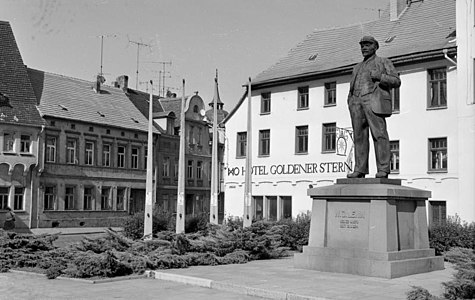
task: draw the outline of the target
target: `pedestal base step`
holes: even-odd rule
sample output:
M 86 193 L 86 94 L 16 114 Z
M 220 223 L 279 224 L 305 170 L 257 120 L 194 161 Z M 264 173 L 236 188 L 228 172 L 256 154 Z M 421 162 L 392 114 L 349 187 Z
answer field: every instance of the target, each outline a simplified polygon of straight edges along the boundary
M 320 271 L 351 274 L 385 278 L 394 278 L 401 277 L 413 274 L 424 273 L 444 269 L 444 264 L 443 257 L 434 255 L 434 249 L 409 250 L 405 250 L 394 252 L 372 252 L 362 249 L 352 249 L 330 248 L 310 247 L 306 246 L 303 252 L 294 255 L 294 268 L 308 269 Z

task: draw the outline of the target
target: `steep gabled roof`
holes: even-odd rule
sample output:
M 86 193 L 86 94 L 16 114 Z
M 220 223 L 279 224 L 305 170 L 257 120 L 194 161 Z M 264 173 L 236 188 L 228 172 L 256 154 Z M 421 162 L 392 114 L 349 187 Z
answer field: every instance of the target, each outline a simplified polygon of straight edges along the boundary
M 358 42 L 365 35 L 372 35 L 379 41 L 380 47 L 378 55 L 392 58 L 427 52 L 456 46 L 449 41 L 454 38 L 450 36 L 454 31 L 456 26 L 455 17 L 455 0 L 426 0 L 410 4 L 397 21 L 390 21 L 389 8 L 379 19 L 374 21 L 337 28 L 316 30 L 294 48 L 290 50 L 288 54 L 277 63 L 256 76 L 253 80 L 253 85 L 259 85 L 265 83 L 316 74 L 330 72 L 339 68 L 353 65 L 362 60 L 360 49 Z
M 93 87 L 95 83 L 79 79 L 54 74 L 32 69 L 27 69 L 38 100 L 40 113 L 44 117 L 52 117 L 73 120 L 79 122 L 91 123 L 112 126 L 131 130 L 148 131 L 148 120 L 135 106 L 122 89 L 112 87 L 102 86 L 100 93 L 96 93 Z
M 176 127 L 180 127 L 181 117 L 182 103 L 182 99 L 181 97 L 179 98 L 160 98 L 160 102 L 165 112 L 166 111 L 170 111 L 174 112 L 176 118 L 174 122 L 174 126 Z M 185 96 L 185 101 L 188 101 L 189 96 Z
M 29 80 L 26 67 L 23 62 L 21 55 L 15 40 L 13 32 L 9 23 L 4 21 L 0 21 L 0 92 L 4 105 L 0 105 L 0 123 L 6 123 L 18 125 L 39 126 L 44 125 L 44 120 L 42 119 L 36 106 L 36 98 Z M 10 104 L 8 107 L 7 102 Z

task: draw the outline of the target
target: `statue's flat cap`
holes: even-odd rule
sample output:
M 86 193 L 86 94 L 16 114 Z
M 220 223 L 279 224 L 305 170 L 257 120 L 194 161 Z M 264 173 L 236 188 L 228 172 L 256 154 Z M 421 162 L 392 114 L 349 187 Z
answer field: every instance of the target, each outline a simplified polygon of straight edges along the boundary
M 374 37 L 370 36 L 363 36 L 360 41 L 359 43 L 361 44 L 367 42 L 372 43 L 377 45 L 379 44 L 377 40 Z

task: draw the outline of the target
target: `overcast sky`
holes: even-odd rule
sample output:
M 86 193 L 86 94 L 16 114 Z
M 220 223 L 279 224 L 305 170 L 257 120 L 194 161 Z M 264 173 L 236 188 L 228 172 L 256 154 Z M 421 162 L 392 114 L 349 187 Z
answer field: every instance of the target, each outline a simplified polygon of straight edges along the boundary
M 104 36 L 103 53 L 103 72 L 108 84 L 121 74 L 129 75 L 129 86 L 135 89 L 137 65 L 137 42 L 147 44 L 139 47 L 139 82 L 155 81 L 155 92 L 158 88 L 159 70 L 163 70 L 162 62 L 172 62 L 166 65 L 166 86 L 181 96 L 181 80 L 186 79 L 185 94 L 191 94 L 197 90 L 207 104 L 213 97 L 215 69 L 219 72 L 220 95 L 226 110 L 231 111 L 244 91 L 242 84 L 276 62 L 315 29 L 344 26 L 378 18 L 378 9 L 387 10 L 389 0 L 190 0 L 86 0 L 0 0 L 0 20 L 9 21 L 12 27 L 25 64 L 32 68 L 67 76 L 93 81 L 100 70 L 101 60 L 101 36 Z M 138 89 L 146 91 L 146 85 L 141 82 Z

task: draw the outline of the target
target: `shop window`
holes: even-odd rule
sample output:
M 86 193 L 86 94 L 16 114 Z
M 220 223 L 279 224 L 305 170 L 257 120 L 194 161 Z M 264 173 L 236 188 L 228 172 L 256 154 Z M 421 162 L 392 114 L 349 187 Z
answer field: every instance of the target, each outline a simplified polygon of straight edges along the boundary
M 288 218 L 292 218 L 292 197 L 290 196 L 281 196 L 281 201 L 282 215 L 281 217 L 285 219 Z
M 93 196 L 94 188 L 92 187 L 85 187 L 84 190 L 83 209 L 86 210 L 94 210 L 94 194 Z
M 75 187 L 71 186 L 66 186 L 65 191 L 65 201 L 64 205 L 65 210 L 72 210 L 76 209 L 75 202 L 76 202 L 75 197 Z
M 259 155 L 262 156 L 266 156 L 270 155 L 270 130 L 260 130 L 259 133 Z
M 400 158 L 399 149 L 399 141 L 390 141 L 390 169 L 391 173 L 399 173 Z
M 46 139 L 46 144 L 45 161 L 48 162 L 53 162 L 53 164 L 56 160 L 56 152 L 57 142 L 57 138 L 52 136 L 47 136 Z
M 299 87 L 298 90 L 298 104 L 297 108 L 300 109 L 307 109 L 309 106 L 309 87 L 307 86 L 303 86 L 305 87 Z
M 101 194 L 101 210 L 112 210 L 111 193 L 111 187 L 102 187 Z
M 429 171 L 439 171 L 446 172 L 448 164 L 447 148 L 447 138 L 436 138 L 432 139 L 429 139 Z
M 247 144 L 247 132 L 238 132 L 237 135 L 237 146 L 236 155 L 239 159 L 241 156 L 241 158 L 246 156 Z
M 325 88 L 325 101 L 324 105 L 327 106 L 332 106 L 336 105 L 336 82 L 329 82 L 324 84 Z
M 255 196 L 253 197 L 254 203 L 254 216 L 255 220 L 263 220 L 264 218 L 264 209 L 263 205 L 264 205 L 262 196 Z
M 277 206 L 278 208 L 277 201 L 277 196 L 268 196 L 266 197 L 267 205 L 267 219 L 271 221 L 276 221 L 278 216 L 277 211 Z
M 322 135 L 323 139 L 322 144 L 323 148 L 322 151 L 325 152 L 335 152 L 336 148 L 336 123 L 330 123 L 326 124 L 323 124 L 323 133 Z
M 446 80 L 447 74 L 447 70 L 444 66 L 444 68 L 440 68 L 428 70 L 429 80 L 429 94 L 428 92 L 429 97 L 428 108 L 447 108 L 447 85 Z
M 125 210 L 126 196 L 126 188 L 124 187 L 118 187 L 117 190 L 116 209 L 116 210 L 121 211 Z
M 301 154 L 308 153 L 308 126 L 297 126 L 296 129 L 296 153 Z
M 24 195 L 25 189 L 22 187 L 15 187 L 14 201 L 14 205 L 13 209 L 16 210 L 24 210 Z
M 44 210 L 54 210 L 56 206 L 56 188 L 53 186 L 45 186 L 44 191 Z
M 445 224 L 447 218 L 446 205 L 446 201 L 429 201 L 429 226 L 440 225 Z
M 261 93 L 261 114 L 267 114 L 271 112 L 271 92 Z
M 0 187 L 0 210 L 4 210 L 8 207 L 9 193 L 9 187 Z

